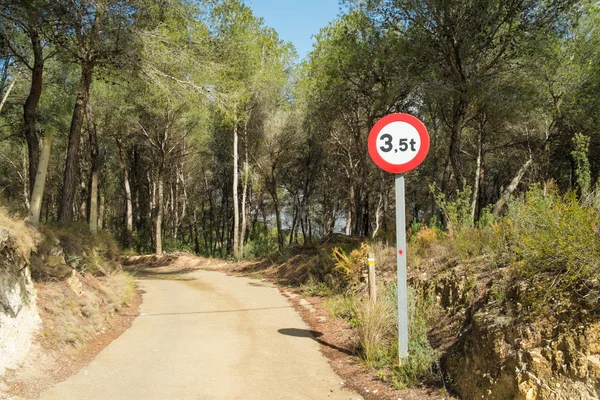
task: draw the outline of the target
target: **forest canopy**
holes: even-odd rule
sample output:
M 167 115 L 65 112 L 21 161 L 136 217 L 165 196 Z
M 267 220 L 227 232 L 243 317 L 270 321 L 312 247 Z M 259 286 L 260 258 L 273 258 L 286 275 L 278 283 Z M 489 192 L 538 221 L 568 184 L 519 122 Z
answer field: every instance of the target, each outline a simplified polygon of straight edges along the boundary
M 207 256 L 243 258 L 296 245 L 307 245 L 335 233 L 388 241 L 394 237 L 393 176 L 378 169 L 367 156 L 367 133 L 381 117 L 394 112 L 412 113 L 424 122 L 432 139 L 429 156 L 419 168 L 406 175 L 408 222 L 448 226 L 440 199 L 465 199 L 468 223 L 475 226 L 503 213 L 508 200 L 533 184 L 554 182 L 561 191 L 574 191 L 582 202 L 597 189 L 600 171 L 600 11 L 596 0 L 344 0 L 338 17 L 316 35 L 313 50 L 300 61 L 292 44 L 286 42 L 241 0 L 0 0 L 0 199 L 4 206 L 28 216 L 31 223 L 86 223 L 91 231 L 109 230 L 125 248 L 141 252 L 186 250 Z

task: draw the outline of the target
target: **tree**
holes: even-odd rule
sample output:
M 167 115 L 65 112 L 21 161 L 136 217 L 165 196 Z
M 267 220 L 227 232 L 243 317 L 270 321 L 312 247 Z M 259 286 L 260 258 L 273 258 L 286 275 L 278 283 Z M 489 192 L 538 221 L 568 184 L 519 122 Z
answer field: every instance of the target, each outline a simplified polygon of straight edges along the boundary
M 69 221 L 73 219 L 73 209 L 80 151 L 80 139 L 84 114 L 89 98 L 89 94 L 95 68 L 99 66 L 114 65 L 129 59 L 136 48 L 132 28 L 136 10 L 127 1 L 113 0 L 91 1 L 86 0 L 81 2 L 59 1 L 54 6 L 55 14 L 60 17 L 54 39 L 79 65 L 82 70 L 69 132 L 69 142 L 65 167 L 59 213 L 59 221 Z
M 28 1 L 16 1 L 0 2 L 0 18 L 1 22 L 0 39 L 9 49 L 11 55 L 22 65 L 31 71 L 31 82 L 29 92 L 23 107 L 23 118 L 24 122 L 23 135 L 28 145 L 29 175 L 29 194 L 32 195 L 37 173 L 39 158 L 39 138 L 36 126 L 36 111 L 42 93 L 44 65 L 47 58 L 52 56 L 55 52 L 47 50 L 45 53 L 43 48 L 47 46 L 47 39 L 43 35 L 41 31 L 48 28 L 50 17 L 48 3 L 44 0 Z M 26 37 L 29 43 L 29 49 L 22 45 Z

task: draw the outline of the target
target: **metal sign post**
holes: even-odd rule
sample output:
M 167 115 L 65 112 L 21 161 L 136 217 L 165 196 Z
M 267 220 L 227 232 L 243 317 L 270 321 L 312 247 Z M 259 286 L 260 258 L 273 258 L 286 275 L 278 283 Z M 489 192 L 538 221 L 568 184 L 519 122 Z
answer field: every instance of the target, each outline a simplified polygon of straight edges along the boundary
M 371 158 L 378 167 L 388 172 L 396 174 L 395 180 L 396 196 L 397 285 L 398 289 L 398 327 L 399 351 L 400 364 L 408 355 L 408 345 L 409 341 L 408 326 L 409 322 L 408 307 L 406 228 L 405 183 L 403 174 L 416 168 L 423 162 L 429 150 L 430 142 L 427 130 L 422 122 L 412 115 L 406 114 L 391 114 L 381 119 L 371 130 L 368 140 L 368 147 Z
M 400 362 L 408 356 L 408 304 L 407 285 L 406 238 L 405 215 L 405 187 L 404 176 L 400 174 L 395 177 L 396 195 L 396 220 L 397 266 L 398 310 L 398 324 L 399 352 Z

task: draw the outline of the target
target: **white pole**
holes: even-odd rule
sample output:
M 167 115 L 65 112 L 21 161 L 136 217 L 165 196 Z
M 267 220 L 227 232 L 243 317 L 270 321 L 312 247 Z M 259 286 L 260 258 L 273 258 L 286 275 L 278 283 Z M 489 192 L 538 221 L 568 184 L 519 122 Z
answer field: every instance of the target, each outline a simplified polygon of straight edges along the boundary
M 399 351 L 400 365 L 408 356 L 408 315 L 407 276 L 406 249 L 405 190 L 404 175 L 396 175 L 395 183 L 396 185 L 396 232 L 397 254 L 397 275 L 398 297 L 398 325 Z

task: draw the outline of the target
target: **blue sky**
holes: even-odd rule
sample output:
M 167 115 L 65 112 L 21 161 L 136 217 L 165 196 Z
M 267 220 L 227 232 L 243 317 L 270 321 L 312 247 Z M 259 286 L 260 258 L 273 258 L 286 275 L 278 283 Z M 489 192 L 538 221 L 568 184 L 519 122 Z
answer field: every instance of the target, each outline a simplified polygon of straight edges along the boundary
M 275 29 L 278 33 L 281 39 L 293 43 L 301 60 L 305 57 L 312 47 L 313 40 L 312 36 L 318 33 L 321 28 L 325 26 L 338 15 L 339 11 L 338 0 L 246 0 L 246 4 L 252 8 L 254 14 L 259 17 L 263 17 L 266 25 Z

